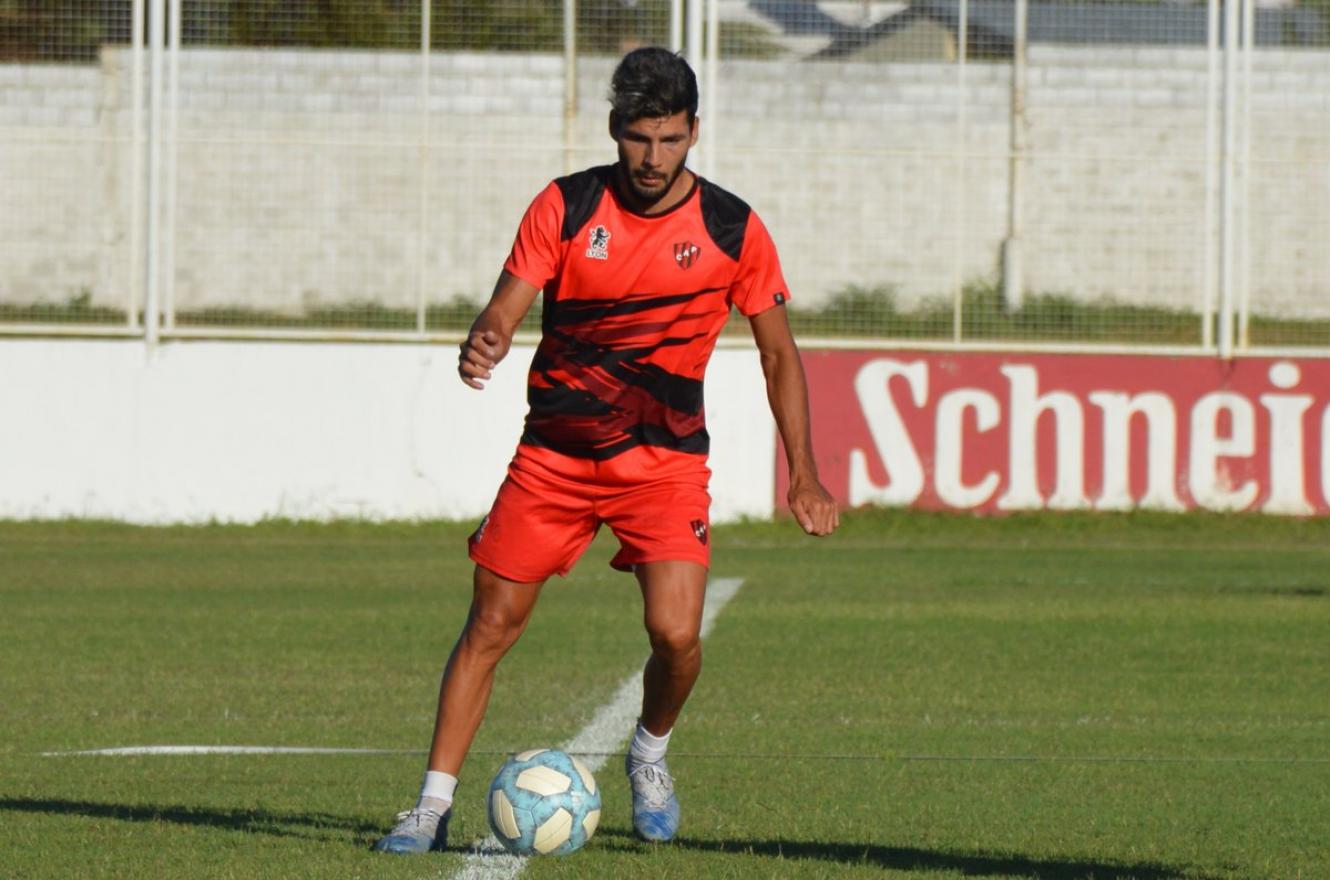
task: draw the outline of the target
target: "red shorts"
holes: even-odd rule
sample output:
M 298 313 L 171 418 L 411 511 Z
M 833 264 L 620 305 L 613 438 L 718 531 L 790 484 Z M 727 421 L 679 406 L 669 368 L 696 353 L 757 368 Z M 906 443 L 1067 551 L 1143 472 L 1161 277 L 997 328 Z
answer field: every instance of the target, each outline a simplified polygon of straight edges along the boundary
M 597 533 L 602 523 L 608 525 L 622 545 L 610 563 L 618 570 L 630 570 L 634 564 L 658 561 L 693 561 L 709 567 L 709 471 L 702 456 L 639 447 L 605 462 L 573 458 L 539 448 L 520 444 L 491 510 L 469 540 L 469 558 L 506 579 L 519 582 L 541 582 L 553 574 L 566 575 Z

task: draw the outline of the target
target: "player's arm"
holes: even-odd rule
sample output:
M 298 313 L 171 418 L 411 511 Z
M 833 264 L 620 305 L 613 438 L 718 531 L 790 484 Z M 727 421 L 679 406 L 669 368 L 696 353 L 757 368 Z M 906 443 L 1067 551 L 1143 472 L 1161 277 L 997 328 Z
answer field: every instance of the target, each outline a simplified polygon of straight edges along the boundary
M 462 381 L 469 386 L 478 390 L 484 388 L 484 382 L 491 378 L 493 368 L 508 354 L 514 333 L 529 310 L 539 292 L 535 286 L 505 270 L 501 273 L 490 300 L 473 323 L 460 349 L 458 373 Z
M 785 307 L 767 308 L 749 319 L 760 357 L 770 406 L 786 450 L 790 469 L 789 508 L 806 533 L 819 536 L 830 534 L 839 524 L 836 502 L 819 481 L 812 450 L 807 385 L 801 361 L 789 326 Z

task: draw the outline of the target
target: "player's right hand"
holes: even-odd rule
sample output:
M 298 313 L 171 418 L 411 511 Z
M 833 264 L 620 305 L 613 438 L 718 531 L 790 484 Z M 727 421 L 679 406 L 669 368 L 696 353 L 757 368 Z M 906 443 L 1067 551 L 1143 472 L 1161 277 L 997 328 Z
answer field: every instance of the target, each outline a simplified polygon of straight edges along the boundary
M 470 387 L 480 390 L 484 388 L 484 382 L 492 378 L 492 370 L 502 358 L 504 354 L 503 340 L 499 333 L 492 330 L 480 331 L 472 330 L 460 347 L 458 372 L 462 381 Z

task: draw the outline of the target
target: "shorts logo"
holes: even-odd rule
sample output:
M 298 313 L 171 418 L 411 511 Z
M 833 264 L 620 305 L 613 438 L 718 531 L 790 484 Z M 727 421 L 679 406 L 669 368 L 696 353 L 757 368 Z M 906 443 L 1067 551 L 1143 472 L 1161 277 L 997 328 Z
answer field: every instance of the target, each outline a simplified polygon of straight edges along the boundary
M 673 244 L 674 258 L 678 267 L 685 270 L 691 267 L 696 261 L 700 255 L 700 247 L 690 242 L 686 241 Z
M 708 541 L 708 526 L 703 520 L 698 519 L 691 521 L 691 527 L 694 534 L 701 544 L 705 546 Z
M 608 244 L 611 234 L 602 223 L 589 230 L 589 246 L 585 253 L 588 258 L 603 260 L 608 260 Z
M 483 540 L 490 515 L 486 515 L 482 520 L 470 539 L 471 544 L 478 544 Z

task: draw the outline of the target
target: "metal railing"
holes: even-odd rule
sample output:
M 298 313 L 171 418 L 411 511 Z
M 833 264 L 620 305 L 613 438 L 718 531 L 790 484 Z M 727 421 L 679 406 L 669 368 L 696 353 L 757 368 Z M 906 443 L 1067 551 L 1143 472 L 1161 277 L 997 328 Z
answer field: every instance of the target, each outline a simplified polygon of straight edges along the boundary
M 0 236 L 0 334 L 122 334 L 141 337 L 260 336 L 421 340 L 456 337 L 488 294 L 525 204 L 550 177 L 615 156 L 605 130 L 607 78 L 622 50 L 647 42 L 673 46 L 692 60 L 702 85 L 702 136 L 693 167 L 750 201 L 773 231 L 792 290 L 793 321 L 805 338 L 944 347 L 1000 346 L 1210 351 L 1222 356 L 1282 348 L 1330 350 L 1330 23 L 1322 6 L 1259 8 L 1250 0 L 1194 6 L 973 0 L 847 3 L 674 0 L 471 4 L 345 0 L 316 5 L 257 0 L 60 1 L 21 7 L 0 48 L 0 177 L 8 182 Z

